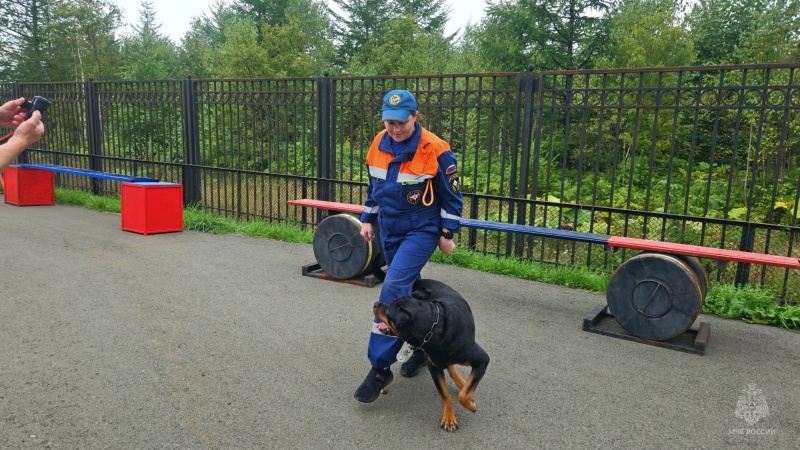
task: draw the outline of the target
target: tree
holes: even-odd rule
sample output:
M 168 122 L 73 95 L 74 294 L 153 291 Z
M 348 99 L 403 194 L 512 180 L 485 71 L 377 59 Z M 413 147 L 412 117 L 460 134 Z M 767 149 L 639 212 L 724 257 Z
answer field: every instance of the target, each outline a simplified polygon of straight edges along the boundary
M 741 33 L 751 27 L 752 17 L 752 10 L 742 4 L 750 0 L 698 0 L 689 15 L 688 20 L 698 53 L 698 61 L 699 65 L 728 64 L 734 63 L 734 51 L 741 38 Z
M 680 3 L 675 0 L 627 0 L 609 14 L 609 45 L 600 65 L 609 68 L 638 67 L 658 67 L 685 66 L 693 64 L 696 58 L 694 46 L 688 31 L 680 19 Z
M 41 0 L 3 0 L 0 4 L 0 28 L 4 32 L 0 34 L 0 47 L 4 51 L 0 56 L 0 74 L 5 79 L 20 78 L 31 81 L 48 81 L 49 77 L 46 66 L 46 44 L 47 40 L 44 34 L 43 25 L 49 15 L 49 4 Z
M 113 79 L 119 59 L 119 47 L 114 34 L 120 23 L 120 14 L 118 8 L 106 0 L 10 0 L 0 2 L 0 23 L 3 27 L 0 42 L 0 79 L 21 79 L 27 81 L 82 81 L 88 78 Z
M 763 8 L 756 10 L 752 17 L 752 28 L 743 32 L 735 53 L 740 61 L 746 64 L 755 63 L 793 63 L 800 62 L 800 2 L 787 0 L 768 0 Z
M 454 45 L 455 55 L 459 69 L 453 73 L 479 72 L 489 70 L 490 65 L 483 60 L 479 41 L 482 36 L 480 34 L 480 25 L 471 24 L 467 24 L 458 40 Z
M 235 19 L 225 30 L 225 41 L 220 45 L 209 55 L 208 66 L 210 72 L 214 77 L 231 78 L 261 78 L 270 76 L 271 68 L 269 64 L 267 52 L 259 45 L 257 25 L 254 19 Z
M 609 7 L 609 0 L 517 0 L 487 5 L 485 19 L 475 30 L 474 40 L 482 57 L 490 70 L 519 70 L 531 63 L 548 70 L 567 69 L 583 69 L 592 67 L 606 40 L 605 22 L 602 15 Z
M 449 17 L 450 9 L 443 0 L 332 0 L 342 12 L 340 14 L 331 10 L 331 14 L 336 24 L 334 34 L 337 46 L 337 62 L 343 67 L 347 67 L 350 62 L 360 51 L 363 55 L 363 47 L 368 45 L 376 46 L 386 35 L 386 27 L 389 23 L 404 17 L 411 17 L 416 24 L 427 33 L 441 34 Z M 452 40 L 454 36 L 449 36 L 447 40 Z
M 406 15 L 391 21 L 386 27 L 384 36 L 381 40 L 373 37 L 358 52 L 349 67 L 354 75 L 387 75 L 437 73 L 447 73 L 454 58 L 454 52 L 447 38 L 442 35 L 441 30 L 437 32 L 428 32 L 417 23 L 412 16 Z
M 120 46 L 114 35 L 115 31 L 121 24 L 120 10 L 114 5 L 103 0 L 68 0 L 54 2 L 51 21 L 46 25 L 51 49 L 48 64 L 52 74 L 60 81 L 84 81 L 89 78 L 100 80 L 112 80 L 116 78 L 120 60 Z
M 179 50 L 179 58 L 181 66 L 185 74 L 194 76 L 196 78 L 211 78 L 212 74 L 209 64 L 215 50 L 225 43 L 225 30 L 237 20 L 237 12 L 223 0 L 217 0 L 211 7 L 210 13 L 192 19 L 189 31 L 182 37 L 181 46 Z
M 688 23 L 698 51 L 698 65 L 780 62 L 797 61 L 800 24 L 800 5 L 797 1 L 787 0 L 699 0 L 692 9 L 688 17 Z
M 287 9 L 287 23 L 295 27 L 298 34 L 298 39 L 297 43 L 300 53 L 309 55 L 313 64 L 313 68 L 303 76 L 322 75 L 325 71 L 329 71 L 334 63 L 336 51 L 333 41 L 334 37 L 334 29 L 331 22 L 330 12 L 325 3 L 315 0 L 293 0 Z
M 148 0 L 141 0 L 140 23 L 133 26 L 133 33 L 123 38 L 121 77 L 126 80 L 138 80 L 169 79 L 179 77 L 178 66 L 175 62 L 177 58 L 173 43 L 165 36 L 160 33 L 160 24 L 156 23 L 155 13 L 152 2 Z
M 429 33 L 442 31 L 449 20 L 452 9 L 446 4 L 444 0 L 407 0 L 398 3 L 402 15 L 414 18 L 421 29 Z
M 343 67 L 354 57 L 360 48 L 368 42 L 371 38 L 380 39 L 384 25 L 393 17 L 391 2 L 388 3 L 384 0 L 332 0 L 341 8 L 343 15 L 332 11 L 331 12 L 337 25 L 334 31 L 338 46 L 338 61 Z
M 330 68 L 335 52 L 331 39 L 332 31 L 325 7 L 315 0 L 290 0 L 283 11 L 283 19 L 278 23 L 259 23 L 255 18 L 243 16 L 233 9 L 226 9 L 220 3 L 210 18 L 206 17 L 196 20 L 184 40 L 184 60 L 194 75 L 203 77 L 265 78 L 286 76 L 303 77 L 321 73 Z
M 285 22 L 287 11 L 290 7 L 292 0 L 237 0 L 233 5 L 233 9 L 239 17 L 247 17 L 253 19 L 257 26 L 260 27 L 264 24 L 277 25 Z

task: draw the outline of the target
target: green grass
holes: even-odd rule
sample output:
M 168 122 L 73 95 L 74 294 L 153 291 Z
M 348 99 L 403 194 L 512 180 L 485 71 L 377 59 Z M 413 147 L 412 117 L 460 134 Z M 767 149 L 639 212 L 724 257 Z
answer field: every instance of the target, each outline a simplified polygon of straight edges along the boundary
M 459 249 L 448 255 L 436 251 L 430 261 L 502 275 L 604 293 L 611 274 L 591 271 L 584 267 L 555 266 L 514 259 L 489 256 L 465 249 Z M 749 286 L 740 288 L 727 284 L 714 284 L 709 288 L 703 307 L 703 312 L 731 319 L 741 320 L 752 323 L 776 326 L 800 331 L 800 305 L 783 305 L 776 302 L 774 292 L 767 289 Z M 313 244 L 313 231 L 295 225 L 254 221 L 245 222 L 219 216 L 196 207 L 189 207 L 184 210 L 184 227 L 189 230 L 218 234 L 234 234 L 299 243 Z M 75 205 L 94 210 L 115 213 L 120 213 L 120 202 L 118 198 L 94 196 L 88 192 L 56 188 L 56 203 Z
M 120 213 L 120 201 L 118 198 L 99 196 L 95 196 L 84 191 L 56 188 L 56 202 L 58 203 L 75 205 L 98 211 L 116 213 Z
M 609 274 L 590 271 L 584 267 L 580 268 L 542 264 L 511 258 L 500 258 L 483 254 L 469 250 L 458 248 L 447 256 L 437 250 L 430 261 L 462 267 L 490 273 L 506 275 L 517 278 L 539 281 L 546 283 L 600 292 L 604 292 L 609 278 Z
M 703 305 L 703 312 L 718 315 L 726 318 L 743 320 L 747 322 L 777 326 L 794 330 L 800 330 L 800 305 L 782 305 L 775 302 L 773 293 L 768 290 L 746 286 L 739 288 L 732 285 L 715 285 L 709 293 Z
M 312 244 L 313 240 L 313 231 L 296 226 L 284 224 L 263 222 L 259 221 L 245 222 L 219 216 L 195 207 L 191 207 L 184 210 L 184 227 L 190 230 L 218 234 L 239 234 L 253 237 L 274 239 L 289 242 Z

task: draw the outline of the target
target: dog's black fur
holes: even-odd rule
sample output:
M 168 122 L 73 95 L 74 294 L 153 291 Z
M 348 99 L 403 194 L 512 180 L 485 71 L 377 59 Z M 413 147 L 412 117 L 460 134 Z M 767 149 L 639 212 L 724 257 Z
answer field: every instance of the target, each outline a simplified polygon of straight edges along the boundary
M 375 303 L 373 310 L 375 317 L 387 325 L 391 332 L 415 347 L 421 347 L 427 358 L 427 366 L 436 386 L 443 408 L 443 417 L 440 426 L 451 432 L 458 428 L 452 401 L 448 392 L 443 370 L 447 369 L 459 389 L 458 400 L 466 409 L 476 412 L 476 404 L 472 399 L 475 389 L 484 375 L 490 359 L 488 355 L 475 341 L 475 327 L 473 315 L 467 302 L 458 292 L 441 282 L 433 280 L 421 280 L 415 283 L 412 295 L 400 297 L 388 304 L 379 302 Z M 472 370 L 466 381 L 455 370 L 454 364 L 471 366 Z

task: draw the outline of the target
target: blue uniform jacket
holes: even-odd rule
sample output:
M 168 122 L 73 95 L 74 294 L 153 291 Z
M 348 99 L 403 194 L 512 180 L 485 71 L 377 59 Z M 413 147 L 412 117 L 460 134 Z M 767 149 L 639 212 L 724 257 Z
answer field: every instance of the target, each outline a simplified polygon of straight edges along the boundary
M 371 145 L 367 158 L 367 163 L 370 173 L 369 183 L 364 210 L 359 219 L 363 222 L 374 222 L 379 219 L 383 225 L 387 220 L 404 219 L 411 215 L 423 218 L 434 218 L 441 221 L 441 228 L 446 228 L 453 232 L 459 232 L 463 204 L 456 158 L 447 143 L 417 124 L 416 129 L 404 151 L 395 157 L 392 152 L 390 135 L 384 131 L 378 134 Z M 433 203 L 427 207 L 423 201 L 428 202 L 432 193 Z M 430 179 L 432 192 L 425 192 Z

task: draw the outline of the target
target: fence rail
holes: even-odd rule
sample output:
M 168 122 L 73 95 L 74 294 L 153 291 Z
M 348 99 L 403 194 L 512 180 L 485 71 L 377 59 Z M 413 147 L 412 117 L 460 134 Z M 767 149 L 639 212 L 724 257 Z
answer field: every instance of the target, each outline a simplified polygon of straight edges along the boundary
M 798 209 L 800 198 L 800 88 L 797 64 L 697 67 L 507 73 L 366 77 L 332 77 L 252 80 L 160 80 L 127 82 L 45 83 L 0 83 L 2 97 L 43 95 L 53 101 L 46 118 L 47 133 L 37 146 L 20 155 L 20 162 L 48 163 L 152 177 L 185 184 L 185 202 L 231 217 L 315 225 L 320 218 L 285 204 L 288 199 L 307 197 L 352 203 L 363 203 L 367 178 L 364 161 L 371 140 L 379 130 L 382 94 L 393 88 L 406 88 L 417 94 L 422 124 L 449 142 L 459 160 L 465 204 L 464 217 L 669 241 L 797 257 Z M 487 254 L 611 271 L 631 254 L 609 254 L 597 245 L 518 236 L 505 232 L 465 230 L 459 244 Z M 795 273 L 781 268 L 733 264 L 708 267 L 714 281 L 762 285 L 775 289 L 783 300 L 800 298 L 800 281 Z M 58 185 L 117 196 L 117 184 L 58 174 Z

